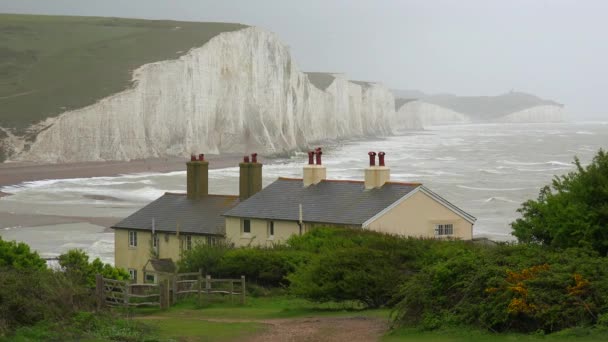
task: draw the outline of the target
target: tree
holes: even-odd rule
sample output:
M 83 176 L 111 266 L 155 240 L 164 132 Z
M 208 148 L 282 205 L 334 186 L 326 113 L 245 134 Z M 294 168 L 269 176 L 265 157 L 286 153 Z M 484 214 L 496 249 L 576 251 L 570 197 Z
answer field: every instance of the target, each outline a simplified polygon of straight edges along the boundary
M 564 176 L 556 177 L 550 186 L 543 187 L 537 200 L 527 200 L 518 210 L 523 216 L 512 223 L 513 235 L 517 237 L 520 242 L 531 243 L 538 243 L 561 248 L 572 247 L 583 247 L 592 248 L 602 255 L 608 255 L 608 154 L 601 148 L 589 166 L 583 167 L 577 157 L 574 161 L 576 171 L 571 172 Z
M 14 241 L 4 241 L 0 236 L 0 268 L 6 267 L 23 270 L 37 270 L 46 268 L 46 261 L 40 257 L 36 251 L 32 252 L 27 244 L 23 243 L 18 243 Z
M 89 286 L 95 286 L 95 278 L 96 274 L 100 274 L 109 279 L 124 280 L 129 279 L 129 275 L 125 270 L 111 266 L 110 264 L 104 264 L 98 257 L 89 264 L 89 257 L 82 249 L 73 249 L 59 256 L 59 264 L 65 272 L 67 276 L 77 283 Z

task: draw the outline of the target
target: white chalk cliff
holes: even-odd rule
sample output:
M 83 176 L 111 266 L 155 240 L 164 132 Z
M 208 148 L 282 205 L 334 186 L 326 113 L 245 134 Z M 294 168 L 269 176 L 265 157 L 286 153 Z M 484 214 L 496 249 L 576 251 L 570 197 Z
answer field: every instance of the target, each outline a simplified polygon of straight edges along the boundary
M 497 120 L 498 122 L 515 123 L 535 123 L 558 122 L 562 122 L 566 121 L 566 114 L 563 107 L 554 105 L 542 105 L 529 108 L 509 114 Z
M 348 81 L 344 75 L 334 75 L 335 79 L 324 91 L 310 82 L 309 77 L 298 69 L 290 54 L 288 47 L 279 41 L 276 35 L 259 28 L 251 27 L 238 31 L 223 33 L 178 59 L 144 65 L 133 72 L 134 87 L 101 100 L 93 105 L 61 114 L 37 125 L 42 128 L 29 148 L 20 148 L 18 143 L 12 144 L 16 152 L 8 159 L 53 162 L 104 160 L 124 160 L 172 155 L 186 156 L 193 152 L 212 153 L 257 151 L 268 153 L 280 152 L 306 146 L 316 141 L 374 135 L 392 134 L 396 118 L 393 93 L 380 84 Z
M 397 118 L 398 126 L 407 129 L 421 129 L 428 126 L 464 123 L 468 123 L 472 120 L 467 116 L 444 107 L 418 100 L 414 100 L 404 104 L 397 110 Z

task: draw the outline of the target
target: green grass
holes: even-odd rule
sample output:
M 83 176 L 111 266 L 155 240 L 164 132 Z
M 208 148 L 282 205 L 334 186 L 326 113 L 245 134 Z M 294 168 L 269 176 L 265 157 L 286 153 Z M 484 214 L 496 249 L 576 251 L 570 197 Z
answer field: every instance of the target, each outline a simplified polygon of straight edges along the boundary
M 283 296 L 278 297 L 248 297 L 246 305 L 232 304 L 228 302 L 217 302 L 199 307 L 196 300 L 185 300 L 165 311 L 161 311 L 157 309 L 139 309 L 135 311 L 137 316 L 157 316 L 182 318 L 187 317 L 192 317 L 196 319 L 234 319 L 245 320 L 250 319 L 254 320 L 280 318 L 291 318 L 311 316 L 359 316 L 388 318 L 389 309 L 360 310 L 355 303 L 328 303 L 320 304 L 301 299 Z
M 608 331 L 603 332 L 586 329 L 575 329 L 549 335 L 544 335 L 540 334 L 536 335 L 512 334 L 495 334 L 479 331 L 463 329 L 451 329 L 436 331 L 430 331 L 426 332 L 415 329 L 401 328 L 390 332 L 385 335 L 382 342 L 406 342 L 410 341 L 431 342 L 517 342 L 551 341 L 562 342 L 568 341 L 587 342 L 606 341 L 608 338 Z
M 192 48 L 200 46 L 219 33 L 241 29 L 244 25 L 224 23 L 204 23 L 92 17 L 41 16 L 7 14 L 0 14 L 0 84 L 0 126 L 11 129 L 18 133 L 23 133 L 23 129 L 48 117 L 54 116 L 66 110 L 80 108 L 94 103 L 100 99 L 128 88 L 131 84 L 131 72 L 143 64 L 177 58 Z
M 248 336 L 263 331 L 265 328 L 264 324 L 248 322 L 227 323 L 221 322 L 210 322 L 193 319 L 173 318 L 166 318 L 168 319 L 151 320 L 145 322 L 157 328 L 157 335 L 161 340 L 165 339 L 170 340 L 206 341 L 238 340 L 238 338 Z

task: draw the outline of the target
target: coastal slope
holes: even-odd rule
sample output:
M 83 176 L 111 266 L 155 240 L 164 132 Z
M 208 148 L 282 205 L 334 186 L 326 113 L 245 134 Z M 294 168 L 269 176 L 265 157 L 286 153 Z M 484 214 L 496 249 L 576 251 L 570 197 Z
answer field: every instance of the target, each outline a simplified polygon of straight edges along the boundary
M 305 147 L 315 142 L 331 139 L 387 135 L 392 133 L 395 121 L 394 96 L 389 89 L 378 83 L 349 81 L 344 74 L 328 74 L 322 86 L 310 80 L 315 76 L 301 72 L 291 56 L 289 49 L 275 34 L 256 27 L 243 27 L 237 30 L 219 33 L 201 46 L 193 48 L 178 58 L 146 64 L 135 69 L 132 74 L 132 87 L 101 99 L 92 105 L 64 112 L 57 116 L 49 117 L 28 127 L 28 135 L 12 135 L 3 139 L 7 159 L 12 161 L 67 162 L 121 160 L 171 156 L 185 156 L 195 152 L 224 153 L 256 151 L 269 154 L 278 153 Z

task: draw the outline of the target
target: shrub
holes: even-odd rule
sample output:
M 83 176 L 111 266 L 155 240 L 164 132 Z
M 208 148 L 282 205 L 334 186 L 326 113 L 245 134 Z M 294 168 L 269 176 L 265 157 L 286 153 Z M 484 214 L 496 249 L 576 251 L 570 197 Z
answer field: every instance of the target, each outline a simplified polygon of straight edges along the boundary
M 39 256 L 37 252 L 32 252 L 27 244 L 23 243 L 18 243 L 14 241 L 4 241 L 0 236 L 0 268 L 8 267 L 12 268 L 25 270 L 30 269 L 42 269 L 46 268 L 46 262 Z
M 551 186 L 547 186 L 542 189 L 536 201 L 530 200 L 524 203 L 518 211 L 523 215 L 512 224 L 513 234 L 521 242 L 530 242 L 543 244 L 561 248 L 574 247 L 592 248 L 605 257 L 608 253 L 608 154 L 601 149 L 590 164 L 584 168 L 576 157 L 574 163 L 577 170 L 566 175 L 554 179 Z
M 608 309 L 608 259 L 598 257 L 595 253 L 579 249 L 560 251 L 532 245 L 504 245 L 496 247 L 485 247 L 477 246 L 452 255 L 449 259 L 425 266 L 420 272 L 408 279 L 402 286 L 398 296 L 400 300 L 394 311 L 394 319 L 402 325 L 414 325 L 423 323 L 430 317 L 437 317 L 442 324 L 471 325 L 497 331 L 533 332 L 537 331 L 552 332 L 576 326 L 589 326 L 597 323 L 601 313 Z
M 1 269 L 0 274 L 0 336 L 21 326 L 30 326 L 42 321 L 59 321 L 71 317 L 75 311 L 94 308 L 94 298 L 89 290 L 74 285 L 63 273 L 50 270 L 29 270 Z
M 230 244 L 220 240 L 217 244 L 204 244 L 200 243 L 195 245 L 192 249 L 184 251 L 181 258 L 178 262 L 178 267 L 181 272 L 197 272 L 201 270 L 203 274 L 207 274 L 214 275 L 218 274 L 218 267 L 221 259 L 227 251 L 231 249 Z
M 225 277 L 239 277 L 244 274 L 248 281 L 260 285 L 273 287 L 284 286 L 288 284 L 287 275 L 295 271 L 299 266 L 304 264 L 308 261 L 310 257 L 309 253 L 281 248 L 241 248 L 227 251 L 222 257 L 218 266 L 218 275 Z
M 404 274 L 400 268 L 400 264 L 395 262 L 390 253 L 363 247 L 338 249 L 322 254 L 315 258 L 307 265 L 299 268 L 288 278 L 291 283 L 290 291 L 294 294 L 317 302 L 358 300 L 369 307 L 379 307 L 387 304 L 396 289 L 396 285 L 404 279 Z
M 72 279 L 75 283 L 85 285 L 90 287 L 94 287 L 96 274 L 101 274 L 104 278 L 120 280 L 128 280 L 130 277 L 126 271 L 108 264 L 104 264 L 98 257 L 89 264 L 89 256 L 83 251 L 79 249 L 73 249 L 59 256 L 59 263 L 66 275 Z

